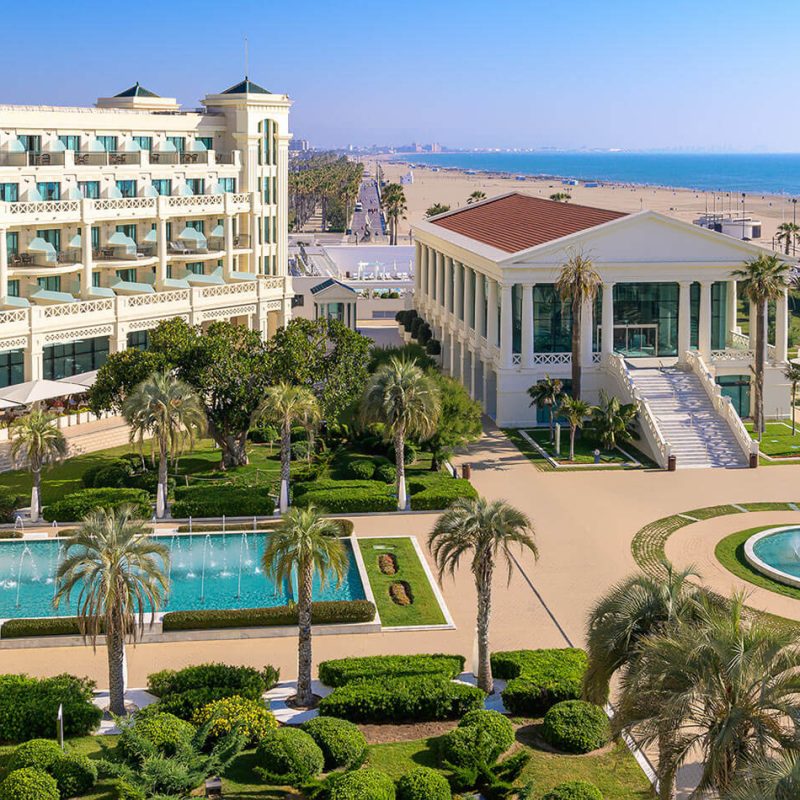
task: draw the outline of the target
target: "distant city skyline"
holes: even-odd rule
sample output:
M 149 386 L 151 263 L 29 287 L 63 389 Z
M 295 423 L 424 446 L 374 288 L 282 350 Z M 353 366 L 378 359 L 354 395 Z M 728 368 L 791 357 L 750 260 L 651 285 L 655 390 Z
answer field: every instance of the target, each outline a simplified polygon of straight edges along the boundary
M 219 4 L 201 0 L 164 3 L 142 0 L 133 7 L 106 7 L 79 0 L 64 14 L 64 4 L 39 0 L 35 24 L 36 39 L 54 46 L 38 47 L 31 58 L 31 15 L 26 6 L 10 5 L 4 11 L 6 39 L 0 57 L 4 78 L 0 103 L 70 105 L 89 105 L 136 82 L 193 108 L 207 91 L 220 91 L 239 80 L 245 71 L 271 91 L 286 92 L 295 100 L 292 128 L 318 148 L 440 142 L 450 148 L 528 148 L 783 152 L 797 152 L 800 108 L 786 99 L 795 28 L 779 22 L 795 11 L 789 0 L 767 0 L 757 5 L 736 0 L 699 3 L 682 0 L 644 6 L 631 0 L 602 4 L 584 0 L 561 6 L 536 0 L 509 0 L 502 4 L 464 0 L 429 4 L 411 0 L 401 7 L 372 4 L 359 9 L 311 0 L 299 6 L 252 0 L 228 0 L 221 17 Z M 246 68 L 244 38 L 249 42 Z

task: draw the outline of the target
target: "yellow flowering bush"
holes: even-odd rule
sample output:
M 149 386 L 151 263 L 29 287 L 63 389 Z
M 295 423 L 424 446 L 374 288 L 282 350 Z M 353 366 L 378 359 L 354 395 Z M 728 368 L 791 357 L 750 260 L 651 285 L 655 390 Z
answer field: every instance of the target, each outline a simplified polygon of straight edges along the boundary
M 266 735 L 267 731 L 278 728 L 278 722 L 261 700 L 254 700 L 235 695 L 211 702 L 196 711 L 192 720 L 198 727 L 212 720 L 209 736 L 213 739 L 221 737 L 238 725 L 247 738 L 249 744 L 256 744 Z

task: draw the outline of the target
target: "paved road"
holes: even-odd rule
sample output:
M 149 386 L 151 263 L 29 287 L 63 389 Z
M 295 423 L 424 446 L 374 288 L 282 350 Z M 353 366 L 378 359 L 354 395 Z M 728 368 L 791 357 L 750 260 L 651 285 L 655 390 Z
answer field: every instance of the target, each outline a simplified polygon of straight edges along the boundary
M 364 236 L 367 215 L 369 215 L 371 236 L 385 234 L 382 215 L 380 208 L 378 189 L 376 179 L 366 178 L 361 183 L 359 189 L 358 200 L 362 205 L 362 211 L 354 211 L 351 226 L 354 233 L 358 235 L 360 241 Z

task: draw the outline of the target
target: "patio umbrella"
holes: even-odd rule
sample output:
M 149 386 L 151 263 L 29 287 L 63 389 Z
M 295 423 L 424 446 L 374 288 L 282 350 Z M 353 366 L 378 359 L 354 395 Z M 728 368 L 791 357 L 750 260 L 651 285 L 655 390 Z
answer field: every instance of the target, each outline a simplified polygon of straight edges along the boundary
M 40 379 L 19 384 L 0 390 L 0 399 L 19 405 L 27 405 L 37 402 L 86 392 L 86 387 L 81 385 L 64 381 L 59 381 Z
M 107 244 L 112 247 L 126 247 L 135 246 L 135 242 L 128 236 L 121 232 L 117 231 L 110 235 L 107 240 Z
M 47 152 L 53 153 L 60 152 L 65 152 L 66 148 L 63 142 L 58 139 L 55 139 L 46 146 Z
M 142 196 L 147 197 L 158 197 L 159 195 L 157 190 L 151 185 L 149 185 L 144 188 Z
M 19 404 L 13 402 L 0 399 L 0 410 L 3 410 L 11 408 L 18 407 Z
M 174 143 L 166 140 L 158 143 L 156 147 L 156 151 L 160 153 L 174 153 L 178 151 Z
M 36 237 L 32 239 L 27 248 L 30 253 L 39 253 L 44 255 L 46 260 L 51 261 L 55 261 L 57 257 L 56 251 L 53 245 L 40 237 Z
M 67 242 L 67 249 L 80 249 L 82 245 L 81 233 L 77 233 Z
M 83 195 L 80 189 L 75 186 L 70 186 L 62 195 L 62 199 L 67 200 L 79 200 L 83 199 Z
M 9 141 L 8 152 L 26 152 L 26 148 L 24 143 L 18 138 Z
M 87 388 L 93 385 L 97 378 L 98 370 L 94 370 L 71 376 L 67 383 L 80 385 Z
M 122 194 L 119 188 L 115 186 L 110 186 L 107 191 L 107 198 L 112 199 L 122 199 Z
M 224 238 L 224 227 L 222 224 L 218 224 L 210 231 L 208 238 Z
M 88 142 L 85 150 L 89 152 L 105 152 L 105 148 L 102 143 L 95 138 L 91 138 Z
M 204 143 L 196 139 L 190 143 L 189 148 L 191 152 L 206 152 L 207 148 Z
M 36 187 L 30 187 L 27 191 L 26 199 L 30 202 L 35 202 L 42 201 L 43 199 L 42 195 Z
M 131 139 L 125 139 L 118 148 L 120 152 L 140 152 L 141 148 L 139 144 Z
M 146 234 L 143 238 L 143 242 L 151 244 L 157 244 L 158 238 L 158 231 L 154 228 L 149 231 Z
M 183 229 L 178 238 L 181 240 L 194 242 L 199 246 L 205 246 L 206 242 L 206 237 L 201 233 L 195 229 L 187 226 Z
M 193 190 L 189 185 L 184 183 L 178 190 L 178 196 L 193 196 L 194 194 Z

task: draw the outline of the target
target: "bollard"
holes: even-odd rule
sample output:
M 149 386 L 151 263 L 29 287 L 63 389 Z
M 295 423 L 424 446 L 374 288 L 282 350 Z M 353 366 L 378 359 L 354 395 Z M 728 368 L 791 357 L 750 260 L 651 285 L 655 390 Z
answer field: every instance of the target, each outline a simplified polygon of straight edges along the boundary
M 466 463 L 462 465 L 462 478 L 469 480 L 471 479 L 471 465 Z
M 667 468 L 670 473 L 676 471 L 676 464 L 677 460 L 675 455 L 668 455 L 668 461 Z

